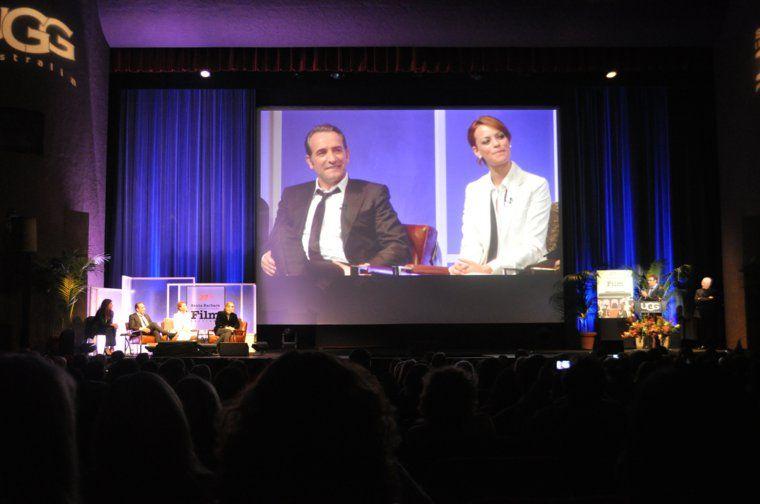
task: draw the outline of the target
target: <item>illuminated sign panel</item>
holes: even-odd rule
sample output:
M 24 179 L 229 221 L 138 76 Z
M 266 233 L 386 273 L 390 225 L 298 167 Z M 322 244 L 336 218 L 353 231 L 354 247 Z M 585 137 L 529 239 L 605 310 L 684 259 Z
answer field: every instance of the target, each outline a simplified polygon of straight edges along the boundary
M 60 77 L 66 78 L 72 86 L 77 87 L 76 79 L 70 75 L 60 66 L 51 61 L 42 59 L 43 56 L 53 56 L 72 62 L 76 62 L 76 49 L 71 40 L 73 32 L 65 23 L 57 19 L 46 16 L 38 10 L 28 7 L 20 7 L 16 8 L 0 7 L 0 40 L 12 49 L 12 52 L 0 52 L 0 62 L 9 62 L 33 65 L 41 69 L 46 69 L 53 73 L 58 73 Z

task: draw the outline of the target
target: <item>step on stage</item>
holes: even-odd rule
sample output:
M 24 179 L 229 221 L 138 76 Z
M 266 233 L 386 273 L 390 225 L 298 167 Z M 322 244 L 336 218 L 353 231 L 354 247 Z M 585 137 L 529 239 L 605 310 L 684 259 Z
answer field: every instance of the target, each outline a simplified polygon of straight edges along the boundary
M 157 359 L 175 357 L 208 360 L 243 359 L 274 360 L 287 351 L 279 349 L 271 350 L 257 346 L 259 351 L 253 350 L 247 343 L 230 343 L 212 344 L 193 342 L 163 342 L 156 345 L 148 345 L 144 347 Z M 459 349 L 442 349 L 449 361 L 466 360 L 477 361 L 489 358 L 501 358 L 514 359 L 523 355 L 541 355 L 550 359 L 561 359 L 574 360 L 595 352 L 585 350 L 565 350 L 561 349 L 547 350 L 521 350 L 510 352 L 495 353 L 487 350 L 479 350 L 463 351 Z M 374 360 L 386 360 L 421 359 L 433 352 L 426 352 L 425 356 L 412 352 L 405 352 L 394 349 L 373 348 L 369 350 Z M 332 354 L 339 358 L 347 358 L 353 349 L 316 349 L 310 348 L 302 350 L 317 350 Z M 627 355 L 638 351 L 634 349 L 627 349 L 618 353 L 614 352 L 602 352 L 596 354 L 603 356 L 618 356 L 622 354 Z M 670 349 L 668 353 L 677 354 L 680 349 Z M 694 349 L 696 355 L 705 351 Z

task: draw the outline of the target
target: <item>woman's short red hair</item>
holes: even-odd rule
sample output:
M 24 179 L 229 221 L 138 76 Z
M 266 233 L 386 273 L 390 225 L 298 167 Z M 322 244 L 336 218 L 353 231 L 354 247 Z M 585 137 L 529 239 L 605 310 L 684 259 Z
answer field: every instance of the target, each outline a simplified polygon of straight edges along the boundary
M 509 141 L 511 142 L 511 133 L 503 122 L 496 118 L 491 116 L 481 116 L 471 123 L 466 136 L 471 147 L 475 147 L 476 143 L 474 133 L 477 128 L 482 125 L 488 126 L 504 133 Z

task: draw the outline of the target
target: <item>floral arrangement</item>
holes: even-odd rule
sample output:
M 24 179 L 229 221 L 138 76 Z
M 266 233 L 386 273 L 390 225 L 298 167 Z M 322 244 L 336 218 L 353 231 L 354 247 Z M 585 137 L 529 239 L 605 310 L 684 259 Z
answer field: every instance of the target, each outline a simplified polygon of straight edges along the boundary
M 661 346 L 669 347 L 669 336 L 679 330 L 681 326 L 672 324 L 660 315 L 653 316 L 644 316 L 641 320 L 629 319 L 630 323 L 629 329 L 622 334 L 622 338 L 636 338 L 637 348 L 645 348 Z

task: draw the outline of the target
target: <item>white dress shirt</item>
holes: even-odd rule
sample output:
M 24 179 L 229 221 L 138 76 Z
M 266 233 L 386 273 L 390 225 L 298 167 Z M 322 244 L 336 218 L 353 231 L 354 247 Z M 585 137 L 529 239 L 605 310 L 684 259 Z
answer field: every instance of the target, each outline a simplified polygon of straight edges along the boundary
M 141 326 L 140 329 L 147 328 L 149 324 L 148 323 L 147 319 L 143 314 L 137 313 L 138 316 L 141 322 Z
M 194 327 L 192 320 L 192 315 L 189 311 L 185 312 L 177 311 L 172 318 L 173 320 L 173 327 L 179 341 L 190 341 Z
M 330 261 L 334 260 L 339 262 L 348 263 L 345 253 L 341 233 L 341 217 L 346 189 L 348 181 L 348 174 L 336 185 L 326 193 L 332 193 L 339 187 L 340 192 L 327 198 L 325 204 L 325 212 L 319 240 L 320 251 L 324 259 Z M 309 242 L 314 215 L 317 207 L 322 198 L 316 191 L 321 189 L 317 180 L 311 203 L 309 207 L 302 237 L 302 246 L 309 260 Z
M 513 161 L 509 172 L 499 186 L 494 186 L 489 173 L 467 185 L 464 206 L 460 257 L 485 266 L 489 250 L 491 229 L 490 206 L 494 204 L 498 234 L 498 252 L 496 258 L 487 263 L 495 273 L 524 268 L 543 260 L 546 253 L 546 242 L 551 206 L 551 197 L 546 179 L 523 170 Z

